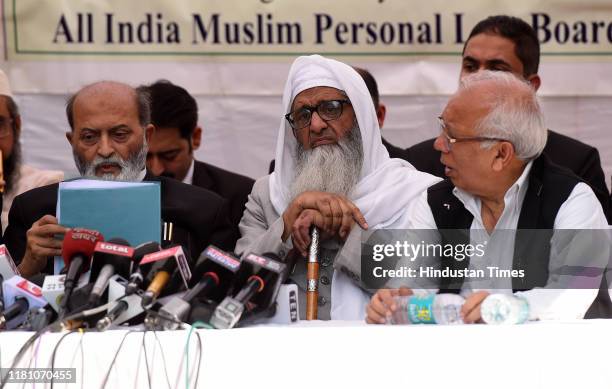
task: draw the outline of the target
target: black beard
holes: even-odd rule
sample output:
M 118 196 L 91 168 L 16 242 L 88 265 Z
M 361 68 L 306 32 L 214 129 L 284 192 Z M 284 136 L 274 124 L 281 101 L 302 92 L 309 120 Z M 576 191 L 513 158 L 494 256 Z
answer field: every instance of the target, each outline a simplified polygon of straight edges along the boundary
M 19 167 L 21 164 L 21 146 L 19 141 L 15 141 L 13 148 L 12 153 L 8 158 L 3 158 L 3 170 L 4 178 L 5 182 L 4 193 L 10 192 L 13 188 L 19 177 Z

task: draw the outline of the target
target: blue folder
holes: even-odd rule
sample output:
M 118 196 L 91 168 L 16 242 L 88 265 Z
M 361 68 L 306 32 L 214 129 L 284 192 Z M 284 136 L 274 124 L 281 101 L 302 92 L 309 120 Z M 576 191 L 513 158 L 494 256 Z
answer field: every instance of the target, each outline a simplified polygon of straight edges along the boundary
M 80 227 L 97 230 L 103 234 L 106 241 L 112 238 L 122 238 L 128 241 L 132 247 L 148 241 L 159 241 L 161 236 L 161 198 L 160 184 L 156 182 L 128 182 L 82 179 L 78 179 L 60 183 L 56 213 L 60 224 L 67 227 Z

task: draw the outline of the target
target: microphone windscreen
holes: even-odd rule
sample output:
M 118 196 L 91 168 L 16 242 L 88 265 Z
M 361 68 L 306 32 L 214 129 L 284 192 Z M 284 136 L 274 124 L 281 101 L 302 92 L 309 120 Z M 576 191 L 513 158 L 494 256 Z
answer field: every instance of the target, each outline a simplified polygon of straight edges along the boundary
M 93 230 L 78 228 L 68 230 L 64 237 L 62 248 L 62 257 L 64 260 L 64 264 L 67 269 L 73 257 L 80 254 L 87 258 L 91 257 L 95 249 L 96 243 L 105 239 L 100 232 Z M 90 265 L 89 261 L 85 261 L 83 271 L 88 270 Z
M 130 243 L 126 240 L 122 238 L 116 237 L 114 238 L 112 238 L 107 241 L 109 243 L 113 243 L 125 246 L 130 246 Z

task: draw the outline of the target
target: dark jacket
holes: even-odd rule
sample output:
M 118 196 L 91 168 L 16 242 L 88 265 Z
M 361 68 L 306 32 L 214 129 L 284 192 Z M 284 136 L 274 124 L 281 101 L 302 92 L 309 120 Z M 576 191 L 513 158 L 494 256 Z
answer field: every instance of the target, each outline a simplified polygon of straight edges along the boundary
M 248 196 L 251 192 L 254 182 L 251 178 L 228 171 L 206 163 L 194 160 L 193 185 L 212 191 L 228 201 L 229 209 L 229 215 L 231 223 L 237 228 L 245 208 Z
M 512 269 L 525 271 L 525 277 L 512 282 L 514 291 L 526 290 L 545 286 L 549 276 L 548 269 L 550 254 L 550 242 L 557 213 L 574 188 L 581 180 L 566 168 L 555 165 L 546 155 L 542 155 L 534 161 L 529 178 L 529 185 L 522 206 L 517 226 Z M 453 193 L 454 184 L 448 179 L 434 185 L 428 189 L 428 202 L 438 228 L 442 236 L 443 243 L 462 244 L 470 242 L 470 227 L 474 217 Z M 612 303 L 608 291 L 607 281 L 604 273 L 598 294 L 584 318 L 607 318 L 612 316 Z M 461 289 L 464 279 L 442 279 L 441 292 L 456 292 Z M 458 262 L 447 257 L 444 262 L 454 269 L 465 269 L 469 267 L 469 259 Z
M 227 250 L 232 250 L 238 237 L 238 229 L 230 224 L 226 201 L 214 193 L 206 190 L 182 183 L 170 178 L 152 176 L 148 172 L 144 181 L 157 181 L 161 183 L 161 217 L 164 222 L 171 222 L 175 225 L 172 243 L 181 244 L 189 251 L 194 262 L 207 245 L 214 244 Z M 9 212 L 9 224 L 3 236 L 4 242 L 16 263 L 20 263 L 25 252 L 27 239 L 26 234 L 31 225 L 46 214 L 55 216 L 59 184 L 56 183 L 31 190 L 16 196 Z M 52 274 L 54 268 L 50 259 L 44 272 Z

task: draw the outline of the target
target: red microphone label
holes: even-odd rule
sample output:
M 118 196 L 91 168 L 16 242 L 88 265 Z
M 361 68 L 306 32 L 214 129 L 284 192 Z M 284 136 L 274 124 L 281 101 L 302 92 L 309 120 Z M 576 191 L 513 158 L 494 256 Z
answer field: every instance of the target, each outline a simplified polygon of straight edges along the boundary
M 93 230 L 86 229 L 80 228 L 73 228 L 71 231 L 71 236 L 73 240 L 87 240 L 92 242 L 96 242 L 100 239 L 101 235 L 101 233 L 97 231 Z
M 105 242 L 96 242 L 95 252 L 100 252 L 119 255 L 132 258 L 135 250 L 131 247 L 112 243 Z
M 149 263 L 154 262 L 176 256 L 180 249 L 182 253 L 181 246 L 176 246 L 171 248 L 145 255 L 142 259 L 140 263 L 142 265 Z
M 36 285 L 24 279 L 25 280 L 23 280 L 16 284 L 17 287 L 30 294 L 36 297 L 41 297 L 42 295 L 42 290 Z

